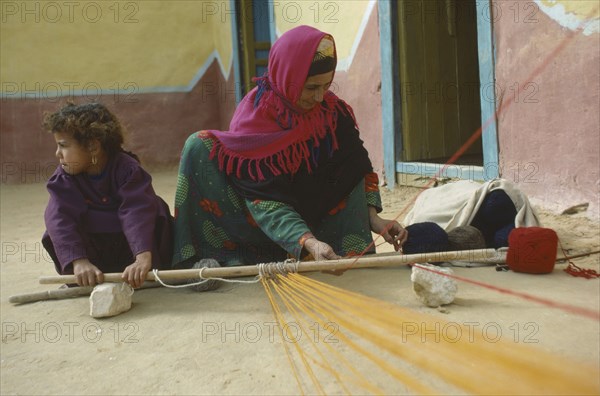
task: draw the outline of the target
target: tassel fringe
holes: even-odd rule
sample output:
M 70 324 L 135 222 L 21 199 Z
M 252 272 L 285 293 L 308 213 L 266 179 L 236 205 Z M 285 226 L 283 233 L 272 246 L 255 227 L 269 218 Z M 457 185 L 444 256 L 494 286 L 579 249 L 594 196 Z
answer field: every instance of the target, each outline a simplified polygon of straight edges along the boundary
M 327 92 L 323 102 L 308 112 L 302 113 L 294 109 L 290 102 L 271 88 L 268 81 L 265 77 L 255 79 L 258 87 L 254 101 L 254 106 L 257 111 L 262 112 L 265 117 L 274 118 L 282 129 L 287 130 L 291 133 L 298 134 L 298 138 L 281 150 L 262 158 L 253 158 L 227 148 L 217 138 L 210 154 L 210 159 L 217 157 L 219 168 L 228 175 L 235 173 L 235 177 L 242 178 L 242 167 L 247 165 L 248 175 L 253 180 L 264 180 L 263 166 L 267 168 L 273 175 L 294 174 L 299 170 L 303 162 L 306 164 L 308 172 L 312 173 L 312 166 L 318 162 L 313 156 L 318 156 L 321 151 L 319 147 L 320 141 L 329 135 L 327 142 L 330 147 L 326 148 L 329 155 L 338 149 L 338 143 L 336 134 L 338 111 L 350 115 L 356 126 L 356 119 L 351 107 L 331 92 Z M 310 149 L 308 143 L 311 139 L 313 143 L 314 153 Z

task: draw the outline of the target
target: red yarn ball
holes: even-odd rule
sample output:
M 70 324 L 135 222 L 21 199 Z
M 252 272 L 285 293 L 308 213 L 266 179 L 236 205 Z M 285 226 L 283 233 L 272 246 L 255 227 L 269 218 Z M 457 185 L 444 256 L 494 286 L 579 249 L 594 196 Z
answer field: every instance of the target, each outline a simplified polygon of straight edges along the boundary
M 510 232 L 508 239 L 509 247 L 507 254 L 507 263 L 510 269 L 516 272 L 539 274 L 549 273 L 553 271 L 556 259 L 558 242 L 558 237 L 555 231 L 551 229 L 538 227 L 529 227 L 525 228 L 516 228 Z

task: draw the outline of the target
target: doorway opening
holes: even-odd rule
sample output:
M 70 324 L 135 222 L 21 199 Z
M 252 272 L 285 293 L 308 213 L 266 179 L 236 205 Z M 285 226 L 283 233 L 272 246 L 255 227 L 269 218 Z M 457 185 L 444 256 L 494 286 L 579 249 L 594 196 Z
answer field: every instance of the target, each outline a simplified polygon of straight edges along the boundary
M 401 112 L 401 135 L 396 156 L 396 161 L 443 164 L 481 127 L 480 79 L 477 27 L 476 0 L 406 0 L 397 3 L 397 28 L 399 89 Z M 461 165 L 484 166 L 482 142 L 480 138 L 453 164 Z

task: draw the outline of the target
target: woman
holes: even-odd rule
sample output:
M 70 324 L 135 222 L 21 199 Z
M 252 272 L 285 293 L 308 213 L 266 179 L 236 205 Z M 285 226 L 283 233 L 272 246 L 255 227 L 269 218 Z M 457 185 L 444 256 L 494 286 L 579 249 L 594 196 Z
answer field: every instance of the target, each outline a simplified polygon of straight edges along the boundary
M 176 225 L 174 267 L 185 267 L 202 258 L 213 258 L 226 266 L 281 261 L 288 257 L 302 258 L 307 254 L 318 260 L 373 252 L 371 231 L 380 234 L 398 250 L 407 237 L 407 232 L 395 221 L 384 220 L 378 216 L 381 206 L 377 177 L 361 140 L 351 107 L 329 90 L 335 72 L 336 60 L 335 44 L 331 36 L 311 27 L 300 26 L 285 33 L 275 42 L 270 52 L 268 70 L 265 76 L 256 79 L 257 85 L 241 102 L 235 112 L 228 131 L 201 131 L 189 137 L 182 152 L 175 206 Z

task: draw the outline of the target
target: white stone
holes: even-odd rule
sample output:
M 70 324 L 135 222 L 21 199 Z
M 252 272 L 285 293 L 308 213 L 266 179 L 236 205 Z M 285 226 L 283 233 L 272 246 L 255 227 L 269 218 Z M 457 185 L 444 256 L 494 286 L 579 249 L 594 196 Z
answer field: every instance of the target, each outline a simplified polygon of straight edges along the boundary
M 448 304 L 453 302 L 458 289 L 457 282 L 452 278 L 437 273 L 453 274 L 452 269 L 440 267 L 429 264 L 417 264 L 412 267 L 411 281 L 413 282 L 413 289 L 418 299 L 424 304 L 430 307 L 437 307 Z
M 126 283 L 103 283 L 94 288 L 90 296 L 90 315 L 95 318 L 114 316 L 127 311 L 131 308 L 133 291 L 132 287 Z

